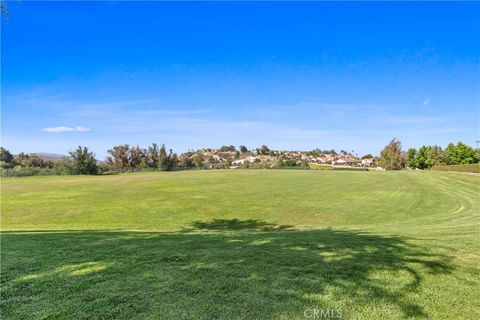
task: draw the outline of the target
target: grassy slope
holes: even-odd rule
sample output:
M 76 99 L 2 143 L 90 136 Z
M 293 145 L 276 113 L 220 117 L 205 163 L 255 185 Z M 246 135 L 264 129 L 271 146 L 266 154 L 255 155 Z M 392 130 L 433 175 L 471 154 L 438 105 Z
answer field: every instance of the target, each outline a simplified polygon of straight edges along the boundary
M 7 231 L 2 234 L 2 314 L 10 318 L 135 318 L 281 318 L 302 318 L 305 307 L 342 308 L 345 317 L 354 319 L 419 318 L 480 318 L 476 296 L 480 288 L 477 276 L 479 269 L 479 177 L 474 175 L 431 172 L 405 172 L 397 173 L 310 171 L 239 170 L 136 174 L 96 177 L 37 177 L 3 180 L 2 185 L 2 230 Z M 18 232 L 26 230 L 64 230 L 60 232 Z

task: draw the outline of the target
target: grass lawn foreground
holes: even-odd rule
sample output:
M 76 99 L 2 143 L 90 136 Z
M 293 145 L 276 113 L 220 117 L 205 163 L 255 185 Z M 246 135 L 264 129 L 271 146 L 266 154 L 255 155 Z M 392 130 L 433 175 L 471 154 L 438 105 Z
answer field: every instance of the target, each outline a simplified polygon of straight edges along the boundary
M 341 310 L 343 319 L 480 319 L 479 295 L 480 289 L 480 175 L 442 172 L 368 172 L 305 170 L 219 170 L 121 174 L 108 176 L 56 176 L 1 179 L 1 319 L 306 319 L 304 312 L 309 308 Z

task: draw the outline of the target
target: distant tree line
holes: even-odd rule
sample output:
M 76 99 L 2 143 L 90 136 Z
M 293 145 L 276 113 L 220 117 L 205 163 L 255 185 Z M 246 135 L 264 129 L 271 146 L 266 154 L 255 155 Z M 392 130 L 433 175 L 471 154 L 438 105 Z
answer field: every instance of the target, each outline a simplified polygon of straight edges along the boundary
M 235 146 L 231 145 L 229 146 L 224 146 L 220 147 L 219 151 L 224 152 L 235 152 L 237 151 Z
M 302 168 L 308 168 L 309 166 L 309 162 L 306 160 L 284 159 L 286 160 L 280 159 L 277 162 L 276 167 L 279 168 L 297 168 L 295 167 Z
M 80 146 L 69 152 L 69 156 L 54 160 L 49 160 L 34 154 L 19 153 L 18 155 L 13 155 L 6 149 L 0 146 L 0 168 L 3 174 L 20 175 L 54 174 L 91 174 L 146 170 L 155 170 L 168 171 L 177 169 L 200 168 L 198 169 L 209 168 L 215 169 L 230 168 L 233 160 L 253 155 L 262 156 L 275 156 L 277 159 L 275 164 L 270 166 L 279 168 L 298 167 L 309 168 L 308 160 L 294 159 L 286 157 L 284 152 L 271 150 L 268 146 L 264 145 L 251 151 L 242 145 L 237 149 L 234 145 L 223 146 L 218 149 L 205 149 L 183 153 L 180 157 L 171 149 L 167 150 L 164 144 L 160 146 L 154 143 L 146 148 L 125 144 L 117 145 L 108 150 L 108 155 L 104 162 L 97 161 L 94 154 L 86 147 Z M 434 166 L 447 165 L 475 164 L 480 162 L 480 149 L 475 149 L 461 142 L 456 144 L 450 143 L 444 150 L 439 146 L 423 146 L 418 149 L 411 148 L 406 152 L 402 151 L 401 141 L 394 139 L 382 150 L 377 165 L 387 170 L 401 170 L 407 167 L 411 169 L 429 169 Z M 352 155 L 342 149 L 339 154 L 334 150 L 322 150 L 318 148 L 306 153 L 315 157 L 327 155 L 334 156 L 347 156 Z M 266 168 L 265 164 L 261 163 L 260 157 L 256 157 L 252 162 L 242 161 L 241 168 Z M 372 154 L 367 154 L 361 159 L 375 158 Z
M 318 157 L 322 155 L 328 154 L 333 156 L 337 156 L 337 152 L 333 149 L 329 150 L 322 150 L 318 148 L 315 149 L 311 151 L 310 150 L 310 154 L 315 157 Z
M 434 166 L 439 165 L 449 165 L 472 164 L 480 162 L 480 149 L 475 149 L 461 142 L 456 144 L 451 143 L 444 149 L 437 145 L 429 146 L 423 146 L 418 149 L 410 148 L 405 154 L 402 150 L 400 141 L 393 139 L 381 152 L 379 162 L 379 166 L 387 170 L 400 170 L 406 167 L 413 169 L 430 169 Z
M 22 176 L 23 175 L 34 175 L 43 174 L 48 175 L 53 174 L 57 175 L 66 174 L 94 174 L 98 173 L 99 167 L 93 153 L 88 150 L 88 148 L 79 146 L 78 148 L 69 152 L 69 157 L 64 157 L 58 160 L 47 160 L 35 154 L 26 154 L 22 152 L 15 156 L 10 153 L 10 151 L 0 146 L 0 167 L 2 170 L 2 174 L 6 170 L 14 175 Z
M 436 165 L 448 165 L 469 164 L 478 163 L 480 160 L 480 156 L 479 149 L 475 150 L 471 147 L 459 141 L 456 145 L 451 143 L 444 149 L 437 145 L 429 146 L 423 146 L 418 149 L 412 148 L 408 149 L 407 154 L 407 166 L 410 168 L 429 169 Z
M 138 146 L 132 147 L 127 144 L 114 146 L 113 148 L 108 150 L 109 155 L 106 159 L 106 164 L 116 170 L 124 171 L 142 169 L 156 169 L 166 171 L 172 170 L 177 166 L 178 158 L 176 152 L 175 154 L 171 148 L 168 152 L 164 144 L 162 144 L 160 148 L 156 143 L 154 143 L 146 149 Z

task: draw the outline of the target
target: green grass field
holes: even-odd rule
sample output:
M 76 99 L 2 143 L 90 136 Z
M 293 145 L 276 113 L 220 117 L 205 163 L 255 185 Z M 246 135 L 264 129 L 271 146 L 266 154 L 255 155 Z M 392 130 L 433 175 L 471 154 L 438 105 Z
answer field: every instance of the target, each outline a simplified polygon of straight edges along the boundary
M 460 173 L 434 172 L 369 172 L 297 170 L 228 170 L 149 173 L 106 176 L 67 176 L 10 178 L 2 180 L 1 209 L 1 318 L 6 319 L 306 319 L 305 309 L 341 309 L 343 319 L 480 319 L 479 293 L 480 249 L 480 176 Z

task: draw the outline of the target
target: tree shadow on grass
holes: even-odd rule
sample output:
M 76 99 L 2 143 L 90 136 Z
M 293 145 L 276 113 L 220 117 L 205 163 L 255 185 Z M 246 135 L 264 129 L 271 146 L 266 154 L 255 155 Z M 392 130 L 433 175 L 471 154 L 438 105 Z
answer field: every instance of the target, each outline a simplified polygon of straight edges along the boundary
M 278 225 L 267 223 L 264 221 L 257 219 L 249 219 L 245 220 L 235 219 L 214 219 L 211 221 L 205 222 L 201 221 L 197 221 L 193 223 L 191 228 L 185 228 L 184 231 L 189 231 L 198 230 L 205 231 L 203 230 L 214 231 L 241 231 L 239 230 L 248 231 L 282 231 L 290 229 L 294 227 L 290 225 Z
M 424 248 L 414 246 L 402 238 L 331 229 L 279 232 L 262 231 L 264 227 L 273 225 L 257 220 L 210 221 L 193 223 L 193 230 L 219 230 L 232 232 L 90 232 L 22 233 L 2 233 L 2 313 L 7 318 L 35 318 L 39 317 L 93 319 L 113 318 L 118 319 L 144 318 L 185 319 L 259 319 L 304 318 L 304 308 L 343 309 L 344 318 L 380 318 L 393 317 L 430 318 L 414 294 L 427 273 L 451 273 L 452 265 L 446 257 L 424 253 Z

